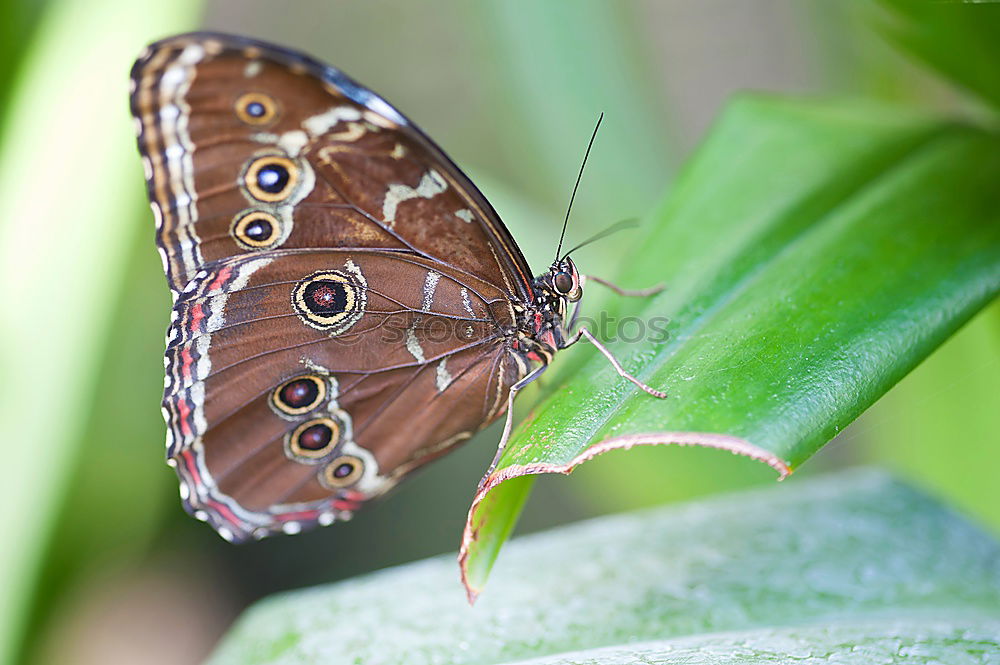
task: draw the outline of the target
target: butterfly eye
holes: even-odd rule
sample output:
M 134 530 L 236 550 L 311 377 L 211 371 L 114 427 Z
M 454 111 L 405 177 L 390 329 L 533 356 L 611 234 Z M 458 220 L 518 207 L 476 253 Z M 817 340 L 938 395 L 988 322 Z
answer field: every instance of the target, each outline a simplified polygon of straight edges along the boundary
M 298 180 L 299 170 L 293 161 L 287 158 L 278 156 L 265 156 L 253 160 L 245 171 L 244 182 L 251 196 L 259 201 L 271 203 L 282 201 L 288 197 L 294 188 Z
M 317 407 L 326 397 L 326 384 L 320 377 L 313 375 L 303 375 L 287 381 L 274 390 L 271 399 L 273 405 L 279 412 L 289 415 L 301 415 L 307 413 Z
M 553 278 L 553 283 L 556 290 L 562 295 L 568 295 L 573 291 L 574 285 L 574 281 L 572 277 L 568 272 L 561 271 L 556 273 Z
M 338 423 L 330 418 L 316 418 L 305 422 L 296 427 L 288 437 L 286 443 L 286 453 L 298 462 L 313 463 L 331 453 L 339 441 L 341 429 Z
M 231 232 L 238 244 L 247 249 L 262 249 L 272 247 L 281 237 L 281 224 L 275 216 L 265 211 L 251 211 L 243 213 L 234 220 Z
M 364 464 L 360 458 L 345 455 L 337 458 L 332 461 L 325 467 L 320 475 L 321 483 L 331 489 L 339 489 L 347 487 L 357 482 L 363 474 Z
M 240 96 L 236 101 L 234 107 L 237 115 L 242 122 L 251 125 L 260 126 L 268 124 L 274 121 L 277 115 L 276 104 L 272 98 L 262 93 L 247 93 Z

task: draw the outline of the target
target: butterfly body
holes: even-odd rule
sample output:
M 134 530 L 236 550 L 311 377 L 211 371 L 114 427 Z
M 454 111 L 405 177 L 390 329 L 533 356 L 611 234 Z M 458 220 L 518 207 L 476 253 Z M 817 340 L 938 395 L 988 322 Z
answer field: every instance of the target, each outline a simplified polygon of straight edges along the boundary
M 435 144 L 387 102 L 337 70 L 293 51 L 240 37 L 196 32 L 152 44 L 133 67 L 131 101 L 162 260 L 175 301 L 167 341 L 164 402 L 168 460 L 178 471 L 185 508 L 230 540 L 239 541 L 301 530 L 347 518 L 367 500 L 387 491 L 408 473 L 448 451 L 506 412 L 517 388 L 573 340 L 567 307 L 582 296 L 581 280 L 570 258 L 558 259 L 546 273 L 533 278 L 521 252 L 487 200 Z

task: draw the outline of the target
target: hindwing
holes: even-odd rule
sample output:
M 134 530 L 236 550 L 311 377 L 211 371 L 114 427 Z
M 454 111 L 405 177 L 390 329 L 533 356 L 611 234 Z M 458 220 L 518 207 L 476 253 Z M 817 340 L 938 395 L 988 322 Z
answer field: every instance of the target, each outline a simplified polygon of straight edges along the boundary
M 227 259 L 197 275 L 178 298 L 168 340 L 164 414 L 168 424 L 168 457 L 178 467 L 187 508 L 232 540 L 260 537 L 280 530 L 291 532 L 347 516 L 363 502 L 386 491 L 405 474 L 459 444 L 503 411 L 507 390 L 524 372 L 500 331 L 513 323 L 503 291 L 488 283 L 448 272 L 435 262 L 408 254 L 373 250 L 286 250 L 267 255 Z

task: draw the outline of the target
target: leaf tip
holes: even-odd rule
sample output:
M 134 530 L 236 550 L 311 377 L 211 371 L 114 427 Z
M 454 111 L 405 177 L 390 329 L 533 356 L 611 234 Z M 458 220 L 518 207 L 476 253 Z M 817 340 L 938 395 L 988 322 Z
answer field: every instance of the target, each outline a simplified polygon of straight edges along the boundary
M 787 477 L 792 471 L 790 464 L 769 450 L 755 445 L 745 439 L 729 435 L 707 432 L 658 432 L 634 434 L 610 438 L 589 446 L 565 464 L 547 463 L 517 464 L 498 469 L 481 481 L 467 515 L 458 558 L 461 579 L 471 606 L 475 602 L 484 585 L 500 546 L 512 527 L 512 522 L 488 553 L 478 553 L 479 533 L 484 518 L 479 514 L 479 508 L 493 488 L 505 481 L 525 476 L 550 473 L 569 474 L 582 463 L 611 450 L 626 449 L 642 445 L 693 445 L 723 450 L 766 463 L 777 472 L 779 481 Z M 470 571 L 470 564 L 477 570 Z M 489 560 L 481 560 L 484 556 Z

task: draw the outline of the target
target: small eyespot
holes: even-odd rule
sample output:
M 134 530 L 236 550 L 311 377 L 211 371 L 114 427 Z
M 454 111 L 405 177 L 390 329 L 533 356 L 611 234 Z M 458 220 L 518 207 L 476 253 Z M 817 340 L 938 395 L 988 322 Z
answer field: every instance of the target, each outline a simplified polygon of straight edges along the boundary
M 364 473 L 364 462 L 357 457 L 344 455 L 333 460 L 325 466 L 319 475 L 320 483 L 331 489 L 340 489 L 348 487 L 356 483 Z
M 307 374 L 290 379 L 274 390 L 271 396 L 271 401 L 275 408 L 284 414 L 293 415 L 302 415 L 311 411 L 321 404 L 326 396 L 326 383 L 321 377 L 311 374 Z
M 272 123 L 277 118 L 277 105 L 271 97 L 262 93 L 251 92 L 243 94 L 236 100 L 234 107 L 237 115 L 241 121 L 249 125 L 260 126 Z
M 282 228 L 278 219 L 269 212 L 258 210 L 252 210 L 242 213 L 234 219 L 231 230 L 232 235 L 238 244 L 247 249 L 264 249 L 272 247 L 280 240 Z
M 337 422 L 330 418 L 315 418 L 302 423 L 289 434 L 286 443 L 286 451 L 294 460 L 306 463 L 315 463 L 332 452 L 339 441 L 341 428 Z
M 573 277 L 567 272 L 562 271 L 555 273 L 553 279 L 553 283 L 556 290 L 563 295 L 567 295 L 572 292 L 574 286 Z
M 287 198 L 294 189 L 299 177 L 299 169 L 293 161 L 285 157 L 270 155 L 254 159 L 249 165 L 244 175 L 244 183 L 251 196 L 260 201 L 270 203 L 278 202 Z

